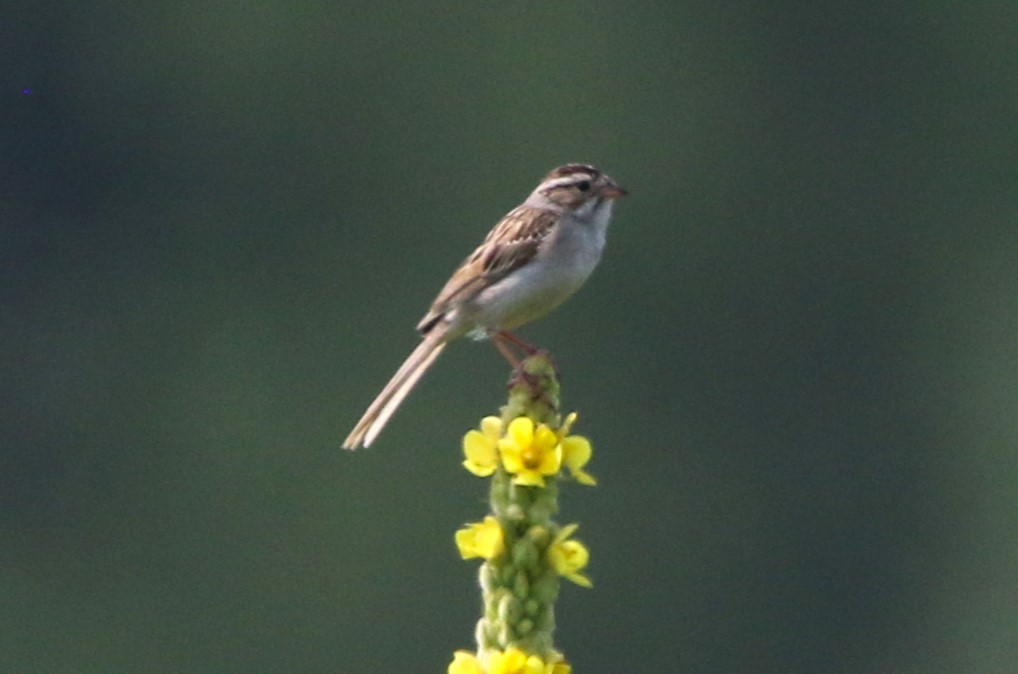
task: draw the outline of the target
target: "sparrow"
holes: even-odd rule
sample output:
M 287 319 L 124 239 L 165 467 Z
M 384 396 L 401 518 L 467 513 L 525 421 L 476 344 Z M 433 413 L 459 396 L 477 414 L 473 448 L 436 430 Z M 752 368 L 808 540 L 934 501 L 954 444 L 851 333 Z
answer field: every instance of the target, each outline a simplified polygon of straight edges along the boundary
M 510 331 L 546 314 L 571 296 L 588 278 L 600 260 L 615 199 L 628 194 L 613 179 L 589 164 L 573 163 L 554 168 L 529 195 L 523 203 L 506 214 L 453 273 L 416 327 L 423 338 L 373 401 L 343 443 L 343 448 L 351 450 L 372 444 L 408 394 L 451 341 L 460 337 L 489 338 L 513 362 L 507 343 L 534 350 Z

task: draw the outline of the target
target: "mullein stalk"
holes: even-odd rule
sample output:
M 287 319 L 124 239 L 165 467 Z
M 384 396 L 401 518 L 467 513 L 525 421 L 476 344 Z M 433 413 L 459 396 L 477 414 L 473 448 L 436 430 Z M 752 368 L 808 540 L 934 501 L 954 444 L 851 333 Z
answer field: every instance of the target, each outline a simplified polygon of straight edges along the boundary
M 582 572 L 589 556 L 583 544 L 569 538 L 577 525 L 562 526 L 552 519 L 558 513 L 559 473 L 564 466 L 579 483 L 593 485 L 595 480 L 582 469 L 590 455 L 590 444 L 584 437 L 567 435 L 576 415 L 571 413 L 563 423 L 559 410 L 559 382 L 550 355 L 540 352 L 525 359 L 515 371 L 500 419 L 489 417 L 482 421 L 481 431 L 470 431 L 464 439 L 465 467 L 476 475 L 491 477 L 490 496 L 491 515 L 456 534 L 462 556 L 484 558 L 479 574 L 484 612 L 476 627 L 477 654 L 458 652 L 448 671 L 453 674 L 536 672 L 562 674 L 571 671 L 553 645 L 554 609 L 562 576 L 589 588 L 590 582 Z

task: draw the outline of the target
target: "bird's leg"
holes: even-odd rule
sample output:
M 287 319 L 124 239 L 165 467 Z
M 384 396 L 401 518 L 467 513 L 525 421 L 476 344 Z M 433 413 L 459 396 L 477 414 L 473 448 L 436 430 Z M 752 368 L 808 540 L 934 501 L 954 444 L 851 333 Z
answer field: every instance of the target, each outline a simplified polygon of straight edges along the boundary
M 529 356 L 535 354 L 540 350 L 512 333 L 505 331 L 499 331 L 496 336 L 509 342 L 515 345 L 524 351 Z
M 515 335 L 506 331 L 491 331 L 489 334 L 494 345 L 512 366 L 515 370 L 520 368 L 521 362 L 510 346 L 516 346 L 528 356 L 532 356 L 540 351 L 538 349 Z
M 524 366 L 525 360 L 521 361 L 511 347 L 515 346 L 524 352 L 527 358 L 543 353 L 548 358 L 553 369 L 555 364 L 551 363 L 549 354 L 533 346 L 511 333 L 504 331 L 492 331 L 490 335 L 493 343 L 500 352 L 513 367 L 508 384 L 510 388 L 524 382 L 531 389 L 539 386 L 541 378 L 530 374 Z
M 508 333 L 497 332 L 499 333 L 493 333 L 491 337 L 493 345 L 497 348 L 502 355 L 510 364 L 515 371 L 520 368 L 521 362 L 506 342 L 509 341 L 503 336 Z

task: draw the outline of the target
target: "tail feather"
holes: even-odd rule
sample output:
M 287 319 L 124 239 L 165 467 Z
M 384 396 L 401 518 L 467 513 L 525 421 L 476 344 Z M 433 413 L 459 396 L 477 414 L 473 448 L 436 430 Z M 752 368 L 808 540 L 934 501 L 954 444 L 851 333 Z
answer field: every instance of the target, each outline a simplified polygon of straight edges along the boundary
M 437 331 L 432 331 L 414 350 L 371 404 L 343 443 L 343 449 L 353 450 L 361 446 L 368 447 L 377 437 L 408 394 L 445 348 L 447 343 Z

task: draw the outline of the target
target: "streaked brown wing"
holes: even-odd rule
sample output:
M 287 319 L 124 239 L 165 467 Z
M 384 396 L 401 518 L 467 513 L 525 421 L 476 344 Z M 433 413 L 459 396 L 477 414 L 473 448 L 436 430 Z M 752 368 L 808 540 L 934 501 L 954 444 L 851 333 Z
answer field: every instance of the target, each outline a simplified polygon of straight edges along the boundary
M 556 219 L 556 214 L 548 211 L 521 206 L 510 212 L 488 235 L 485 240 L 460 266 L 448 281 L 435 299 L 428 313 L 418 325 L 418 331 L 427 332 L 452 304 L 474 295 L 527 263 L 536 255 L 540 244 L 548 235 Z

